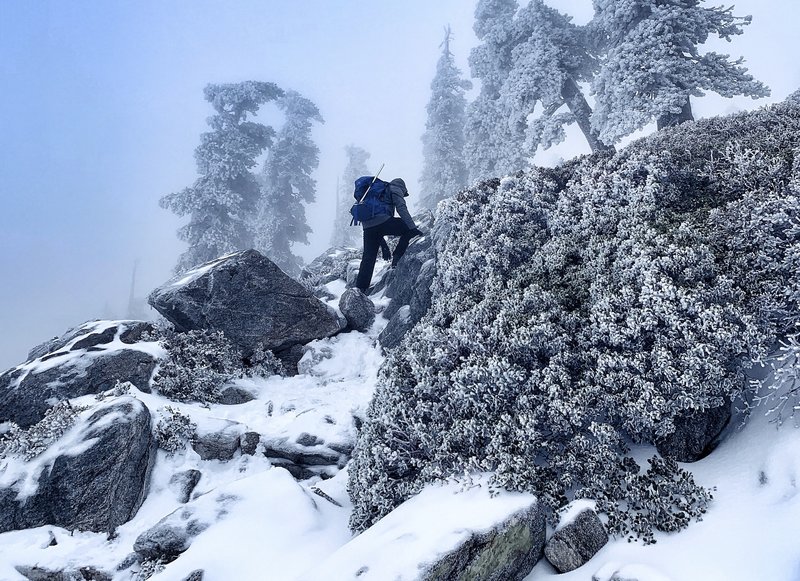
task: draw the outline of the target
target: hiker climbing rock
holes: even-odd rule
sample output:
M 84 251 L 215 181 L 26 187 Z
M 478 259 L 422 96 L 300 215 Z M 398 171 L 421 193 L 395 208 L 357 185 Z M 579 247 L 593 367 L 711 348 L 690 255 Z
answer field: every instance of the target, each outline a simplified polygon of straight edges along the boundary
M 385 243 L 384 236 L 398 236 L 399 240 L 392 256 L 392 267 L 395 267 L 405 252 L 411 239 L 423 234 L 417 227 L 406 206 L 405 197 L 409 196 L 405 183 L 401 178 L 397 178 L 388 183 L 378 179 L 377 176 L 363 176 L 356 181 L 354 195 L 357 202 L 351 210 L 354 224 L 361 224 L 363 228 L 363 252 L 355 287 L 366 293 L 371 281 L 378 251 Z M 395 210 L 400 217 L 395 217 Z M 384 259 L 387 253 L 384 249 Z

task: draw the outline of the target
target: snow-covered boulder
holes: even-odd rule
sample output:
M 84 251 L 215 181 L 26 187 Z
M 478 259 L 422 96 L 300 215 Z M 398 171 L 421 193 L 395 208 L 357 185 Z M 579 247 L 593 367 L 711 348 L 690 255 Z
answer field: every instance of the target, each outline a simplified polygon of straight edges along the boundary
M 382 581 L 388 579 L 407 581 L 459 580 L 474 579 L 504 581 L 519 581 L 528 575 L 542 554 L 546 532 L 544 511 L 534 496 L 529 494 L 504 492 L 492 497 L 486 487 L 478 486 L 462 491 L 459 485 L 431 485 L 404 503 L 300 578 L 304 581 L 323 579 L 331 581 L 357 579 L 367 581 Z
M 170 281 L 150 293 L 149 303 L 180 330 L 206 329 L 222 331 L 247 357 L 260 345 L 267 349 L 278 352 L 317 339 L 331 336 L 341 331 L 344 325 L 337 314 L 313 295 L 307 288 L 284 273 L 271 261 L 253 249 L 216 259 Z
M 32 350 L 28 361 L 0 375 L 0 422 L 11 421 L 24 428 L 41 420 L 48 409 L 57 402 L 84 395 L 99 393 L 113 388 L 118 383 L 129 382 L 145 393 L 150 391 L 150 381 L 159 358 L 164 352 L 155 341 L 141 342 L 143 333 L 153 329 L 149 323 L 138 321 L 93 321 L 70 330 L 62 337 L 46 342 Z
M 169 481 L 169 487 L 175 494 L 178 501 L 182 503 L 188 502 L 191 496 L 202 475 L 201 471 L 194 469 L 189 469 L 184 471 L 179 472 L 172 475 Z
M 339 302 L 339 308 L 346 319 L 349 328 L 359 331 L 365 331 L 371 326 L 375 319 L 375 307 L 371 300 L 361 291 L 355 288 L 349 288 L 342 295 Z
M 262 438 L 264 453 L 274 466 L 285 468 L 298 480 L 302 480 L 316 476 L 332 476 L 345 466 L 352 451 L 352 447 L 333 444 L 328 445 L 322 440 L 308 434 L 302 434 L 299 440 L 292 441 L 286 438 Z
M 75 569 L 53 570 L 37 566 L 17 566 L 16 569 L 22 576 L 30 581 L 112 581 L 112 574 L 90 567 L 80 567 Z
M 243 430 L 238 427 L 234 424 L 222 430 L 201 434 L 197 434 L 192 441 L 192 447 L 199 455 L 204 460 L 216 460 L 227 461 L 233 458 L 240 445 L 240 440 Z
M 711 453 L 718 443 L 719 437 L 731 419 L 731 405 L 727 402 L 720 406 L 690 413 L 679 415 L 674 421 L 675 431 L 671 434 L 657 443 L 657 449 L 662 456 L 681 462 L 694 462 L 701 459 Z
M 559 527 L 547 543 L 544 550 L 545 558 L 561 573 L 569 572 L 580 567 L 590 560 L 608 541 L 608 534 L 594 509 L 586 503 L 577 500 L 562 518 Z
M 151 418 L 147 407 L 135 398 L 125 396 L 80 413 L 76 422 L 57 440 L 36 456 L 27 460 L 8 453 L 0 460 L 0 532 L 49 524 L 69 529 L 110 532 L 134 516 L 146 496 L 151 469 L 155 460 L 156 445 L 151 432 Z

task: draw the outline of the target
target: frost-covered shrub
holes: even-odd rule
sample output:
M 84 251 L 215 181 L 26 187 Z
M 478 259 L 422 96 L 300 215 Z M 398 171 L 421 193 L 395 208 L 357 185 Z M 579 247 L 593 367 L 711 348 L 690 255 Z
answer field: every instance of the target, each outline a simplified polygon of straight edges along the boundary
M 440 205 L 440 218 L 452 226 L 440 254 L 430 311 L 386 360 L 351 466 L 349 487 L 354 506 L 350 525 L 357 531 L 365 529 L 427 483 L 471 471 L 491 471 L 495 486 L 534 492 L 553 511 L 574 498 L 596 498 L 612 532 L 652 541 L 652 530 L 677 531 L 702 514 L 712 496 L 675 463 L 654 457 L 646 471 L 629 454 L 631 444 L 657 444 L 674 432 L 676 418 L 711 409 L 747 393 L 746 363 L 764 358 L 779 340 L 791 335 L 800 316 L 798 163 L 793 156 L 800 142 L 800 103 L 785 103 L 750 113 L 674 127 L 635 143 L 613 157 L 584 157 L 554 169 L 538 169 L 479 185 Z
M 241 376 L 243 371 L 241 355 L 235 347 L 220 331 L 194 330 L 184 333 L 166 330 L 161 334 L 161 342 L 167 353 L 167 358 L 161 361 L 153 380 L 153 387 L 162 395 L 174 401 L 212 403 L 219 401 L 222 386 L 236 378 Z
M 245 361 L 246 365 L 240 375 L 250 377 L 265 377 L 273 375 L 286 375 L 286 370 L 284 364 L 276 357 L 272 351 L 265 349 L 263 345 L 259 343 L 254 350 L 253 354 Z
M 166 406 L 160 411 L 161 417 L 156 425 L 154 433 L 156 441 L 159 447 L 170 454 L 183 450 L 196 434 L 197 425 L 193 422 L 189 416 L 170 406 Z
M 23 429 L 12 423 L 9 429 L 0 439 L 0 458 L 16 456 L 28 461 L 39 455 L 60 438 L 75 424 L 80 413 L 88 408 L 81 406 L 73 406 L 67 401 L 63 401 L 46 411 L 42 420 L 27 429 Z

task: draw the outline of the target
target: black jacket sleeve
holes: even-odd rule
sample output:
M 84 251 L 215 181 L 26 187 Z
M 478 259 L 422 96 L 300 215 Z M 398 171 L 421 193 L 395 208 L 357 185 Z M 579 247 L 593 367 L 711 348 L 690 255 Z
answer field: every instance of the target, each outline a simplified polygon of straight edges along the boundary
M 390 187 L 392 194 L 392 201 L 399 216 L 410 229 L 416 229 L 417 227 L 407 208 L 405 200 L 401 190 L 398 188 Z

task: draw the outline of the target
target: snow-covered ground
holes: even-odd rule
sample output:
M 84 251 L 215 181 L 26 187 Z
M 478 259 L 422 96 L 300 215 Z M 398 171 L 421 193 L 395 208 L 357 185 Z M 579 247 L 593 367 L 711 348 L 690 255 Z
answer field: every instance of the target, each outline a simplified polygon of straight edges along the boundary
M 172 457 L 159 450 L 149 496 L 134 519 L 119 528 L 114 539 L 98 533 L 76 533 L 49 526 L 0 534 L 0 580 L 23 580 L 14 565 L 35 565 L 54 570 L 90 565 L 110 572 L 130 554 L 136 537 L 182 505 L 168 482 L 174 473 L 193 468 L 203 473 L 191 502 L 195 515 L 212 524 L 195 538 L 188 550 L 152 578 L 156 581 L 182 580 L 194 570 L 204 569 L 204 581 L 253 580 L 287 581 L 304 576 L 351 539 L 347 524 L 351 509 L 346 490 L 346 468 L 327 481 L 316 478 L 297 483 L 286 470 L 272 466 L 263 455 L 237 456 L 229 462 L 203 461 L 192 449 Z M 716 487 L 715 499 L 705 519 L 678 534 L 659 534 L 655 545 L 630 544 L 623 539 L 612 540 L 591 561 L 576 571 L 560 575 L 543 559 L 527 579 L 531 581 L 585 581 L 595 576 L 600 581 L 608 581 L 614 576 L 641 581 L 797 581 L 800 577 L 800 547 L 795 536 L 800 530 L 800 432 L 788 424 L 779 429 L 758 413 L 744 430 L 732 435 L 709 457 L 689 467 L 700 483 Z M 240 380 L 240 385 L 258 395 L 256 400 L 236 406 L 200 406 L 170 402 L 155 394 L 133 393 L 155 413 L 166 404 L 191 415 L 200 432 L 214 430 L 234 420 L 270 437 L 294 439 L 305 431 L 329 441 L 353 439 L 352 417 L 364 415 L 383 359 L 375 339 L 386 322 L 380 315 L 369 333 L 349 333 L 314 342 L 303 375 Z M 430 519 L 436 519 L 442 500 L 431 493 Z M 115 573 L 115 581 L 136 579 L 132 568 Z

